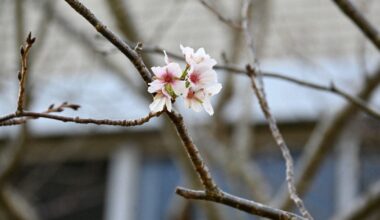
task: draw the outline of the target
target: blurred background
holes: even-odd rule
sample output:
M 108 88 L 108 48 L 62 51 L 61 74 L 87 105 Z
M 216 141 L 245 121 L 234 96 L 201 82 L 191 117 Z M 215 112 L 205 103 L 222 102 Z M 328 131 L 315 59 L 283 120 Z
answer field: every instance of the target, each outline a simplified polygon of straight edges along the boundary
M 71 124 L 42 119 L 30 121 L 24 126 L 0 127 L 0 219 L 80 220 L 85 219 L 128 220 L 259 219 L 228 207 L 205 202 L 185 200 L 174 193 L 176 185 L 197 189 L 201 187 L 178 138 L 167 118 L 163 115 L 140 127 L 128 128 Z M 27 109 L 38 112 L 46 110 L 51 103 L 58 105 L 65 101 L 81 105 L 78 111 L 65 110 L 61 115 L 113 119 L 135 119 L 146 115 L 149 111 L 148 106 L 152 99 L 139 75 L 128 60 L 92 28 L 88 23 L 63 1 L 35 0 L 0 0 L 0 114 L 4 115 L 15 111 L 17 105 L 19 49 L 30 30 L 37 39 L 31 53 L 27 90 Z M 364 113 L 349 101 L 331 92 L 321 91 L 276 78 L 263 78 L 268 102 L 296 162 L 296 177 L 300 194 L 315 219 L 380 219 L 380 120 Z M 333 85 L 350 94 L 361 97 L 373 109 L 380 111 L 379 74 L 380 53 L 351 21 L 329 0 L 304 1 L 300 0 L 253 0 L 249 12 L 250 25 L 262 71 L 328 86 Z M 246 76 L 218 68 L 218 76 L 223 85 L 223 91 L 212 100 L 216 115 L 209 117 L 206 112 L 196 113 L 183 107 L 182 100 L 175 105 L 184 116 L 192 137 L 203 155 L 219 185 L 227 192 L 283 209 L 296 211 L 287 197 L 284 160 L 271 135 Z M 99 19 L 131 45 L 142 42 L 146 50 L 142 54 L 147 66 L 164 65 L 162 49 L 175 54 L 180 54 L 179 44 L 196 48 L 202 47 L 221 64 L 242 68 L 253 59 L 247 48 L 243 34 L 222 22 L 198 0 L 142 0 L 138 1 L 116 0 L 82 0 Z M 373 0 L 354 0 L 354 4 L 376 28 L 380 29 L 380 2 Z M 210 4 L 228 18 L 240 21 L 242 1 L 208 0 Z

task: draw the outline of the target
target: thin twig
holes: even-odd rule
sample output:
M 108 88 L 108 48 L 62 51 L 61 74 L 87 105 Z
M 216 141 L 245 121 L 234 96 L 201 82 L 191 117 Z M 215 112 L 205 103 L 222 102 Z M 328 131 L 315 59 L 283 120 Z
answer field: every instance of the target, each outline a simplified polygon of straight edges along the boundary
M 35 41 L 35 38 L 33 38 L 30 32 L 26 40 L 26 44 L 22 46 L 20 50 L 21 56 L 21 69 L 18 76 L 19 80 L 19 91 L 18 96 L 17 109 L 16 113 L 18 114 L 23 112 L 25 96 L 25 83 L 27 75 L 28 70 L 27 66 L 29 53 L 32 46 Z
M 295 180 L 296 189 L 300 195 L 304 195 L 307 191 L 312 181 L 321 165 L 334 142 L 341 133 L 342 130 L 349 121 L 349 119 L 357 113 L 360 108 L 351 102 L 344 106 L 335 114 L 324 123 L 311 137 L 305 147 L 305 151 L 301 157 L 298 167 L 298 174 Z M 367 80 L 362 89 L 358 92 L 357 96 L 366 101 L 369 100 L 372 95 L 380 83 L 380 67 L 378 67 L 376 71 Z M 277 195 L 275 201 L 276 207 L 283 209 L 289 209 L 291 206 L 291 202 L 287 194 L 286 186 L 283 186 Z
M 266 96 L 264 88 L 264 84 L 262 71 L 261 71 L 259 59 L 258 60 L 255 42 L 250 29 L 249 28 L 249 13 L 250 9 L 252 6 L 252 0 L 244 0 L 242 5 L 241 12 L 242 21 L 241 22 L 242 29 L 244 34 L 246 43 L 249 49 L 250 53 L 252 57 L 252 62 L 251 62 L 255 71 L 257 79 L 259 83 L 257 88 L 262 91 L 261 92 L 265 98 Z
M 202 200 L 211 201 L 226 205 L 246 212 L 252 214 L 276 220 L 307 220 L 302 217 L 289 212 L 284 211 L 267 206 L 263 204 L 244 199 L 227 193 L 221 190 L 219 194 L 210 195 L 205 191 L 200 191 L 192 190 L 180 187 L 175 190 L 177 194 L 187 199 Z
M 43 4 L 39 1 L 33 1 L 35 8 L 41 10 L 42 13 L 47 13 L 52 15 L 52 22 L 62 28 L 66 38 L 70 38 L 71 41 L 75 41 L 80 44 L 84 48 L 87 55 L 92 55 L 98 51 L 97 44 L 88 39 L 88 36 L 81 31 L 73 24 L 65 18 L 61 11 L 56 9 L 54 6 L 55 1 L 47 0 L 47 4 Z M 103 67 L 111 70 L 110 73 L 112 73 L 119 77 L 121 80 L 134 90 L 134 91 L 139 91 L 137 86 L 132 82 L 131 77 L 127 74 L 125 74 L 125 70 L 111 61 L 105 57 L 98 54 L 100 59 L 99 61 Z M 142 95 L 138 92 L 137 92 L 136 95 Z
M 371 186 L 367 193 L 361 197 L 356 200 L 353 205 L 352 208 L 343 213 L 340 213 L 332 218 L 334 220 L 356 220 L 367 219 L 374 211 L 378 211 L 378 206 L 380 202 L 380 181 L 378 181 Z
M 247 67 L 247 74 L 251 81 L 252 87 L 259 101 L 260 106 L 269 124 L 270 129 L 275 140 L 277 144 L 280 148 L 286 163 L 286 179 L 290 196 L 300 211 L 303 216 L 308 219 L 312 220 L 313 218 L 307 210 L 302 200 L 298 195 L 294 183 L 294 165 L 292 157 L 283 137 L 278 128 L 275 119 L 272 115 L 268 104 L 266 98 L 264 87 L 264 83 L 262 79 L 262 74 L 260 69 L 260 65 L 257 57 L 255 44 L 251 33 L 248 28 L 248 17 L 249 9 L 251 4 L 251 0 L 244 0 L 242 8 L 242 26 L 246 41 L 250 49 L 253 60 L 253 69 L 249 64 Z
M 306 218 L 312 220 L 313 218 L 309 213 L 306 208 L 303 202 L 297 194 L 296 189 L 294 185 L 294 166 L 292 157 L 283 137 L 278 128 L 274 117 L 272 115 L 268 103 L 260 89 L 258 87 L 256 80 L 256 76 L 254 71 L 251 66 L 247 65 L 247 71 L 249 78 L 250 76 L 252 86 L 255 93 L 259 101 L 260 106 L 269 124 L 270 129 L 275 140 L 277 144 L 280 148 L 286 163 L 286 179 L 290 196 L 299 209 L 302 215 Z
M 193 164 L 194 168 L 197 172 L 206 190 L 212 194 L 217 194 L 219 191 L 219 189 L 212 177 L 205 163 L 196 146 L 189 135 L 184 123 L 183 118 L 181 115 L 173 111 L 174 112 L 168 112 L 168 115 L 171 120 L 176 128 L 179 136 L 182 142 L 185 147 L 189 157 Z
M 124 54 L 134 65 L 145 82 L 147 84 L 152 81 L 152 76 L 149 70 L 144 63 L 140 55 L 135 51 L 125 42 L 119 37 L 115 35 L 112 31 L 107 28 L 107 26 L 100 22 L 90 10 L 77 0 L 65 0 L 69 5 L 89 22 L 96 30 Z
M 34 119 L 43 118 L 51 119 L 64 122 L 70 122 L 80 124 L 87 124 L 106 125 L 126 127 L 136 126 L 141 125 L 149 121 L 152 117 L 157 117 L 162 114 L 162 112 L 150 113 L 146 116 L 138 119 L 130 120 L 121 120 L 99 119 L 85 118 L 73 117 L 69 117 L 51 114 L 42 112 L 43 113 L 33 112 L 24 111 L 18 114 L 14 113 L 0 118 L 0 126 L 6 126 L 23 124 L 28 120 Z
M 356 7 L 352 4 L 350 0 L 333 0 L 335 3 L 343 13 L 347 15 L 347 17 L 351 19 L 363 33 L 374 45 L 379 51 L 380 49 L 380 34 L 376 28 L 364 17 Z
M 111 11 L 111 14 L 118 28 L 122 34 L 124 38 L 134 42 L 137 42 L 140 38 L 136 24 L 136 23 L 131 15 L 130 10 L 130 8 L 126 7 L 126 2 L 123 0 L 108 0 L 110 1 L 106 1 L 106 3 Z M 154 63 L 150 56 L 143 54 L 142 57 L 144 61 L 147 66 L 153 66 Z
M 202 5 L 203 5 L 211 12 L 215 15 L 216 15 L 218 19 L 227 25 L 233 28 L 241 30 L 240 29 L 242 28 L 238 21 L 236 22 L 229 18 L 228 18 L 225 16 L 208 2 L 207 0 L 199 0 Z
M 188 162 L 188 155 L 184 152 L 182 148 L 182 144 L 178 138 L 177 133 L 170 120 L 165 120 L 163 129 L 161 129 L 161 133 L 165 148 L 167 148 L 169 152 L 179 168 L 184 177 L 183 181 L 180 181 L 185 185 L 190 186 L 194 188 L 198 188 L 202 187 L 197 173 L 193 171 L 194 169 L 191 163 Z M 199 207 L 205 212 L 206 219 L 215 220 L 223 220 L 223 214 L 218 211 L 218 207 L 214 204 L 205 204 Z M 171 205 L 169 212 L 177 213 L 184 211 L 179 208 L 177 203 L 180 198 L 178 198 L 175 194 L 172 202 L 176 203 Z M 186 201 L 187 204 L 191 201 Z M 176 218 L 170 220 L 174 220 L 178 218 Z
M 357 96 L 352 95 L 346 92 L 337 86 L 332 82 L 328 86 L 306 81 L 277 73 L 269 72 L 262 72 L 262 77 L 273 78 L 283 80 L 303 86 L 307 88 L 314 89 L 321 91 L 328 92 L 339 96 L 358 107 L 366 113 L 374 117 L 375 118 L 380 119 L 380 112 L 368 106 L 368 105 L 364 100 Z M 248 72 L 237 67 L 229 66 L 217 66 L 216 69 L 223 69 L 228 70 L 232 72 L 239 73 L 246 73 Z

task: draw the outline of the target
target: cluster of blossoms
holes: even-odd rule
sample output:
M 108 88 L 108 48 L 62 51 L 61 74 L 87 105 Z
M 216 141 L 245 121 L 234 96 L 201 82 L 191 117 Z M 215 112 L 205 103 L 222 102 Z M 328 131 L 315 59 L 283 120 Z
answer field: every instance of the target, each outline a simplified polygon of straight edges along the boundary
M 215 95 L 220 92 L 222 86 L 217 80 L 217 75 L 213 68 L 216 64 L 216 61 L 207 54 L 203 48 L 198 49 L 195 53 L 193 48 L 180 46 L 181 49 L 186 61 L 186 66 L 184 70 L 182 70 L 179 64 L 169 60 L 167 55 L 164 50 L 165 56 L 165 61 L 166 65 L 162 67 L 153 67 L 151 68 L 155 76 L 153 81 L 149 83 L 148 92 L 155 93 L 154 99 L 149 107 L 152 112 L 158 112 L 163 110 L 165 106 L 168 111 L 170 112 L 172 108 L 172 101 L 176 100 L 177 97 L 183 97 L 185 102 L 185 106 L 192 109 L 197 112 L 201 111 L 202 107 L 208 114 L 212 115 L 214 112 L 210 102 L 210 97 Z

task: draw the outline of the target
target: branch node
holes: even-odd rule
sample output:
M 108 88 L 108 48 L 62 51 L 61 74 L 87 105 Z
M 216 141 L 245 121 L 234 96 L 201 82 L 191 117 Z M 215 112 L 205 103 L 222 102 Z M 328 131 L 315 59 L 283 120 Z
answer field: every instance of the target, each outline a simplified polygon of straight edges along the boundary
M 26 43 L 25 45 L 21 46 L 20 52 L 21 56 L 21 69 L 18 73 L 19 85 L 18 104 L 17 106 L 16 115 L 20 115 L 23 111 L 25 99 L 25 86 L 26 78 L 28 67 L 27 68 L 28 62 L 28 55 L 31 48 L 36 39 L 36 38 L 31 36 L 32 35 L 30 31 L 25 41 Z
M 140 56 L 143 48 L 143 43 L 141 42 L 137 42 L 137 43 L 134 49 Z

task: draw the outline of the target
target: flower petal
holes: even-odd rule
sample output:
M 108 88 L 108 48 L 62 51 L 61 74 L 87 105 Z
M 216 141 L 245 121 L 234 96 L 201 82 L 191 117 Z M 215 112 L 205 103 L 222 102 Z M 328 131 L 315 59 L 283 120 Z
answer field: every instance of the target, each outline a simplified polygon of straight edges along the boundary
M 206 59 L 202 62 L 206 65 L 212 67 L 216 65 L 217 63 L 215 59 L 209 58 L 210 59 Z
M 202 109 L 202 105 L 199 101 L 195 100 L 192 100 L 191 103 L 191 109 L 192 109 L 196 112 L 200 112 Z
M 167 70 L 168 73 L 178 78 L 180 78 L 182 73 L 182 71 L 178 63 L 171 62 L 173 63 L 170 63 L 166 66 Z
M 164 54 L 164 59 L 166 64 L 169 64 L 170 62 L 170 61 L 167 54 L 165 50 L 163 50 Z
M 214 111 L 209 99 L 207 98 L 203 101 L 202 105 L 205 110 L 209 115 L 213 115 L 214 113 Z
M 186 82 L 181 80 L 177 80 L 172 83 L 172 87 L 177 96 L 182 96 L 186 94 L 187 94 L 187 90 L 188 90 L 186 87 Z
M 206 92 L 208 96 L 212 96 L 217 94 L 221 91 L 222 87 L 223 86 L 219 83 L 215 83 L 215 84 L 210 85 L 205 88 L 205 92 Z
M 205 85 L 210 84 L 216 83 L 217 81 L 217 74 L 214 70 L 210 69 L 205 71 L 200 75 L 200 80 L 201 84 Z
M 151 67 L 151 69 L 154 74 L 157 78 L 161 78 L 166 72 L 166 71 L 165 67 L 162 67 L 159 66 L 155 67 Z
M 158 112 L 163 110 L 165 103 L 165 101 L 166 97 L 160 93 L 158 93 L 154 98 L 153 102 L 149 105 L 150 110 L 154 113 L 154 112 Z
M 170 98 L 166 97 L 165 104 L 168 111 L 171 112 L 172 108 L 172 103 Z
M 191 57 L 191 56 L 194 52 L 193 48 L 187 47 L 182 46 L 184 45 L 180 45 L 181 50 L 183 54 L 183 56 L 184 54 L 187 62 L 187 59 Z
M 148 91 L 149 93 L 153 93 L 158 91 L 162 89 L 163 87 L 164 89 L 164 83 L 163 83 L 159 80 L 155 80 L 150 83 L 149 84 Z

